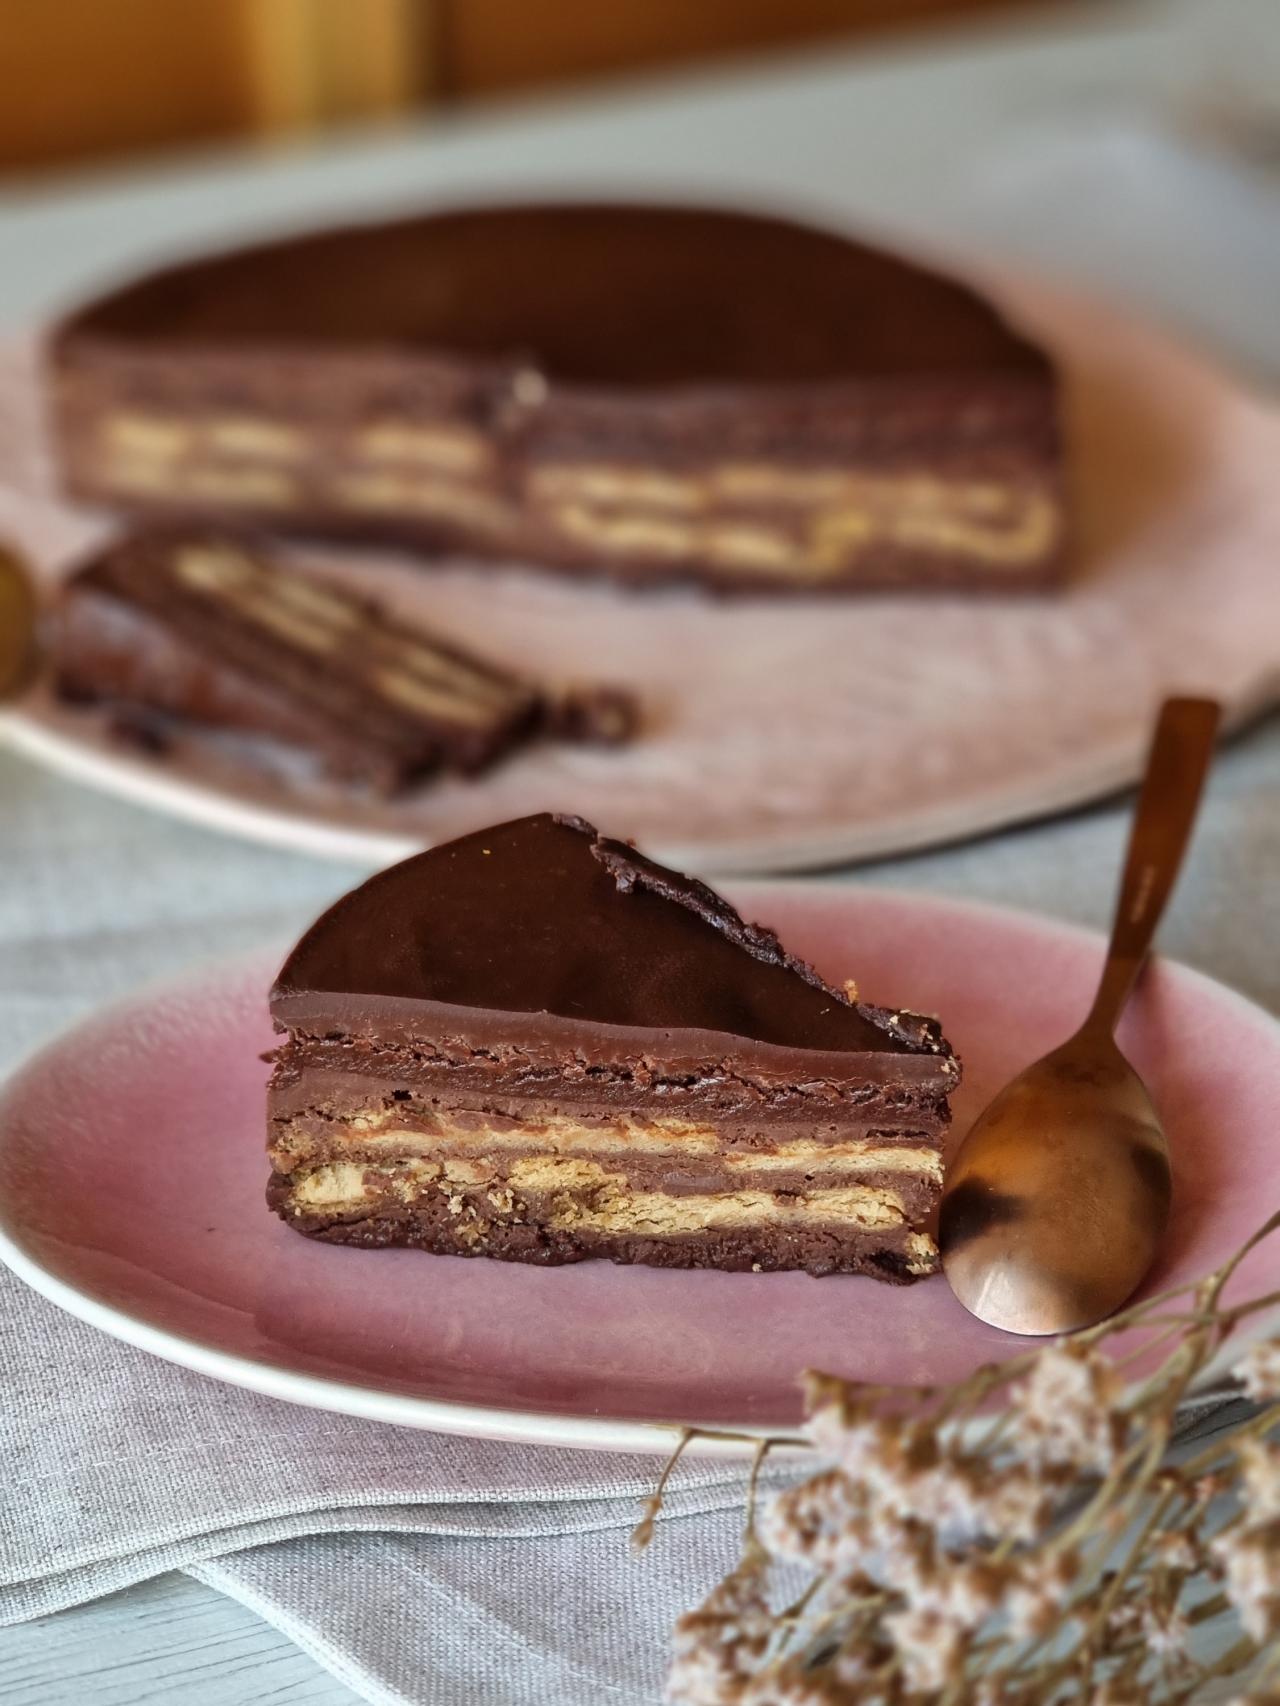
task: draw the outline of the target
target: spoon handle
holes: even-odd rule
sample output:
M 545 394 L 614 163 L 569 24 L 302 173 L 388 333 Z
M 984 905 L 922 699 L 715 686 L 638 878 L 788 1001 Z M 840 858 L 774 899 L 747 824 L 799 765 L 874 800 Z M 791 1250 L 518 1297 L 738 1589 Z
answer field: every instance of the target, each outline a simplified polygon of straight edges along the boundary
M 1146 956 L 1178 875 L 1194 823 L 1212 753 L 1222 708 L 1212 699 L 1171 698 L 1162 705 L 1146 767 L 1118 897 L 1109 950 L 1096 998 L 1084 1029 L 1112 1032 Z

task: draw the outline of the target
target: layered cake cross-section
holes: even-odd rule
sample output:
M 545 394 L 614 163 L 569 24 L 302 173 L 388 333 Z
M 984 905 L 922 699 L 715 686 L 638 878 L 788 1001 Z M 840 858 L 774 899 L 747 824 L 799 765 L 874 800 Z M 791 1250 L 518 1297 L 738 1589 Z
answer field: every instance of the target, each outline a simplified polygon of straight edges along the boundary
M 236 534 L 177 526 L 136 531 L 113 541 L 67 579 L 47 625 L 54 689 L 63 702 L 100 708 L 119 731 L 159 750 L 182 738 L 288 780 L 319 775 L 378 793 L 394 794 L 440 771 L 474 773 L 537 733 L 558 733 L 573 739 L 621 741 L 634 725 L 634 706 L 627 695 L 605 688 L 552 692 L 417 624 L 395 618 L 374 601 L 331 579 L 318 577 L 261 541 Z
M 1062 564 L 1065 526 L 1057 376 L 1047 355 L 966 284 L 832 232 L 724 209 L 573 203 L 451 209 L 411 219 L 294 237 L 165 269 L 87 305 L 64 322 L 48 349 L 55 429 L 65 478 L 74 494 L 140 513 L 195 513 L 325 536 L 353 535 L 645 584 L 685 579 L 725 589 L 804 592 L 940 584 L 1010 589 L 1049 582 Z
M 928 1227 L 942 1184 L 942 1143 L 960 1067 L 936 1020 L 859 1003 L 852 990 L 835 988 L 704 885 L 657 864 L 578 819 L 541 815 L 502 825 L 425 852 L 375 876 L 335 904 L 289 954 L 270 997 L 280 1044 L 269 1087 L 270 1204 L 297 1231 L 337 1244 L 414 1246 L 431 1251 L 556 1265 L 593 1257 L 671 1266 L 865 1273 L 901 1283 L 935 1271 L 938 1255 Z

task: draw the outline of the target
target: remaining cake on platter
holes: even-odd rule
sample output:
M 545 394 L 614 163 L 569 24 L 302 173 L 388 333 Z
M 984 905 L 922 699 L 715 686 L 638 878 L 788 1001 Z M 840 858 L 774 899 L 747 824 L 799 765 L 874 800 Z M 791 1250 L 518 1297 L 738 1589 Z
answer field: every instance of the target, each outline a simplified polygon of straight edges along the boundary
M 72 493 L 135 511 L 196 513 L 322 535 L 383 539 L 648 584 L 687 578 L 720 589 L 803 591 L 942 584 L 1009 589 L 1051 581 L 1062 560 L 1064 525 L 1057 386 L 1051 362 L 972 289 L 896 257 L 817 229 L 745 214 L 673 207 L 575 204 L 481 208 L 294 238 L 164 270 L 91 303 L 60 326 L 48 352 L 57 442 Z
M 960 1067 L 935 1020 L 866 1005 L 829 984 L 702 884 L 662 867 L 575 819 L 542 815 L 495 827 L 416 856 L 375 876 L 334 904 L 290 953 L 270 996 L 282 1042 L 275 1056 L 269 1092 L 270 1204 L 296 1230 L 337 1244 L 414 1246 L 437 1252 L 552 1264 L 594 1257 L 671 1266 L 865 1273 L 901 1283 L 935 1271 L 938 1256 L 927 1226 L 941 1191 L 942 1143 Z
M 53 686 L 63 702 L 100 708 L 119 732 L 160 752 L 178 737 L 211 746 L 284 780 L 319 773 L 378 792 L 395 793 L 441 770 L 474 773 L 541 731 L 606 742 L 626 737 L 635 711 L 626 695 L 604 689 L 553 694 L 416 625 L 397 620 L 338 582 L 305 571 L 257 540 L 187 527 L 144 531 L 118 538 L 66 580 L 47 625 Z

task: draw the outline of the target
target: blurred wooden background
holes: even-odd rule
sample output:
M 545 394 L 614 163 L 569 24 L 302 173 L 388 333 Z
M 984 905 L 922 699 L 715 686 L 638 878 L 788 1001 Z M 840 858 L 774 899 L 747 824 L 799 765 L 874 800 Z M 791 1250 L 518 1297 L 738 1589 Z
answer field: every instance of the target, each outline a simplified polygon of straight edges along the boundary
M 78 163 L 230 136 L 269 136 L 547 85 L 573 83 L 663 64 L 708 59 L 822 38 L 871 34 L 1015 4 L 1019 0 L 0 0 L 0 167 L 9 170 Z

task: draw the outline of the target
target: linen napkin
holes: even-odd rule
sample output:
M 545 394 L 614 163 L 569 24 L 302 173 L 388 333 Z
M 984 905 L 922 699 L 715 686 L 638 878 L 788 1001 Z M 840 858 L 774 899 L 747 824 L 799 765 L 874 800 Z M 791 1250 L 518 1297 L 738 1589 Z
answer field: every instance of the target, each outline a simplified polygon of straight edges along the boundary
M 600 1706 L 657 1706 L 673 1623 L 735 1563 L 743 1527 L 740 1508 L 679 1517 L 662 1525 L 649 1552 L 637 1558 L 618 1529 L 544 1536 L 537 1549 L 537 1568 L 530 1569 L 530 1549 L 518 1539 L 412 1534 L 318 1535 L 247 1550 L 192 1566 L 189 1573 L 254 1610 L 359 1695 L 379 1706 L 465 1706 L 481 1701 L 510 1706 Z M 1190 1451 L 1252 1413 L 1253 1406 L 1225 1387 L 1186 1406 L 1174 1453 Z M 1224 1624 L 1217 1620 L 1199 1633 L 1201 1642 L 1223 1644 Z
M 0 1269 L 0 1462 L 0 1623 L 15 1622 L 70 1606 L 169 1570 L 287 1537 L 367 1530 L 517 1540 L 612 1528 L 620 1552 L 660 1469 L 656 1458 L 455 1439 L 285 1404 L 187 1372 L 109 1338 L 51 1306 Z M 746 1461 L 693 1459 L 680 1464 L 667 1506 L 669 1516 L 743 1507 Z M 796 1472 L 775 1464 L 772 1479 Z
M 736 1560 L 743 1527 L 741 1508 L 681 1516 L 662 1524 L 648 1552 L 636 1557 L 619 1529 L 546 1536 L 537 1547 L 535 1569 L 528 1544 L 502 1535 L 483 1540 L 434 1534 L 316 1535 L 225 1556 L 192 1566 L 189 1573 L 253 1609 L 364 1699 L 382 1706 L 470 1706 L 479 1701 L 511 1706 L 657 1705 L 675 1618 L 699 1602 Z M 1187 1407 L 1177 1443 L 1185 1450 L 1243 1419 L 1253 1408 L 1224 1389 Z
M 193 1567 L 191 1573 L 268 1620 L 364 1700 L 389 1706 L 658 1706 L 674 1620 L 697 1604 L 736 1560 L 743 1525 L 740 1509 L 663 1522 L 649 1551 L 635 1555 L 623 1529 L 565 1534 L 540 1540 L 534 1554 L 527 1541 L 505 1538 L 479 1540 L 430 1535 L 318 1535 L 242 1552 Z

